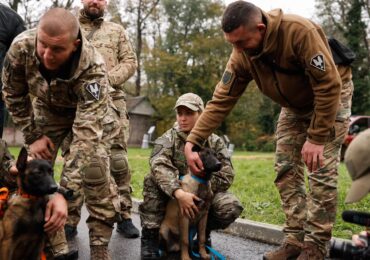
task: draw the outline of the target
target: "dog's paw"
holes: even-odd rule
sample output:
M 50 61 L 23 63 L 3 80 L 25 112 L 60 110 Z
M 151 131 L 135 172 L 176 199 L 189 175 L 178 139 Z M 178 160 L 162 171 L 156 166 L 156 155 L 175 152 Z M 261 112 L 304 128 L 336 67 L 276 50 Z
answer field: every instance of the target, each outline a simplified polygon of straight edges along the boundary
M 203 254 L 205 255 L 201 254 L 201 259 L 204 260 L 211 260 L 211 256 L 208 254 Z

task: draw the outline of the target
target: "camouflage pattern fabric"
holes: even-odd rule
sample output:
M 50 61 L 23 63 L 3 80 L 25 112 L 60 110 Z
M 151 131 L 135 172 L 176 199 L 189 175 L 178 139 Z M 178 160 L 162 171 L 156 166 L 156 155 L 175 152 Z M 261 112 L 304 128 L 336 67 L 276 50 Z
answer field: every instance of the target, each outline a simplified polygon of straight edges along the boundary
M 118 135 L 121 130 L 117 122 L 119 113 L 114 106 L 108 93 L 109 87 L 103 58 L 85 39 L 81 37 L 82 45 L 72 57 L 70 63 L 57 78 L 49 78 L 47 73 L 43 71 L 35 54 L 35 30 L 29 30 L 19 35 L 14 41 L 7 54 L 4 65 L 3 76 L 4 86 L 3 90 L 4 100 L 15 123 L 24 133 L 26 143 L 31 144 L 43 135 L 48 136 L 56 146 L 54 153 L 54 161 L 57 154 L 57 150 L 68 133 L 72 131 L 73 135 L 68 155 L 65 157 L 61 185 L 76 191 L 82 189 L 86 197 L 86 205 L 90 215 L 88 219 L 89 232 L 91 245 L 101 245 L 108 244 L 116 215 L 119 210 L 119 201 L 116 184 L 109 174 L 109 158 L 111 139 Z M 69 204 L 69 209 L 74 206 Z
M 15 165 L 15 161 L 14 158 L 9 151 L 6 143 L 4 140 L 0 140 L 0 159 L 1 163 L 0 170 L 0 188 L 2 187 L 6 187 L 9 189 L 10 193 L 14 193 L 17 189 L 17 185 L 16 176 L 9 173 L 9 169 L 14 165 Z
M 325 246 L 326 242 L 330 240 L 333 224 L 335 220 L 337 203 L 337 185 L 338 173 L 337 169 L 340 161 L 340 150 L 344 137 L 348 130 L 351 102 L 353 91 L 353 87 L 352 80 L 343 84 L 340 107 L 338 110 L 336 121 L 331 135 L 324 148 L 324 163 L 322 167 L 316 171 L 307 173 L 308 179 L 308 192 L 306 192 L 305 184 L 304 165 L 301 154 L 301 150 L 303 145 L 307 139 L 307 130 L 310 124 L 312 112 L 305 115 L 298 115 L 287 108 L 282 108 L 278 122 L 276 134 L 277 143 L 275 168 L 277 175 L 275 182 L 280 194 L 286 218 L 284 229 L 285 237 L 288 241 L 311 241 L 318 245 L 321 251 L 325 254 L 326 250 Z
M 142 228 L 159 228 L 164 216 L 167 203 L 175 190 L 180 188 L 179 177 L 188 173 L 188 169 L 184 152 L 184 148 L 187 136 L 188 135 L 180 131 L 176 125 L 156 140 L 150 159 L 151 172 L 144 179 L 143 197 L 144 197 L 143 203 L 139 207 Z M 231 224 L 241 213 L 243 208 L 239 200 L 233 195 L 227 191 L 233 182 L 234 176 L 233 169 L 228 152 L 222 140 L 217 135 L 213 134 L 206 141 L 205 146 L 209 147 L 215 150 L 218 158 L 221 162 L 223 166 L 219 172 L 213 174 L 211 181 L 212 189 L 215 196 L 212 202 L 207 225 L 209 229 L 215 229 L 224 228 Z
M 121 208 L 121 215 L 125 220 L 131 217 L 132 200 L 131 197 L 132 189 L 130 185 L 131 179 L 131 175 L 128 163 L 127 154 L 127 142 L 129 135 L 129 118 L 126 106 L 124 88 L 124 84 L 134 73 L 137 67 L 136 55 L 124 28 L 120 25 L 112 22 L 105 21 L 102 17 L 92 20 L 87 17 L 83 9 L 79 13 L 79 19 L 82 33 L 86 36 L 91 43 L 102 55 L 107 66 L 108 75 L 108 79 L 114 91 L 110 93 L 113 99 L 114 104 L 120 112 L 120 122 L 122 130 L 121 134 L 113 141 L 111 160 L 111 173 L 114 178 L 119 189 Z M 79 219 L 79 214 L 75 219 Z

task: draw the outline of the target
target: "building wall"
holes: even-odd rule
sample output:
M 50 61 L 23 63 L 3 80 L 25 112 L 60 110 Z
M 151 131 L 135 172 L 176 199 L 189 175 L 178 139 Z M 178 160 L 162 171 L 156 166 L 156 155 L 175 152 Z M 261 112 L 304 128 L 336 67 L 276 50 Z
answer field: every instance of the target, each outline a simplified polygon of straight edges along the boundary
M 129 114 L 130 118 L 130 135 L 128 141 L 128 146 L 139 147 L 141 146 L 144 134 L 146 134 L 150 127 L 153 123 L 150 116 L 131 114 Z

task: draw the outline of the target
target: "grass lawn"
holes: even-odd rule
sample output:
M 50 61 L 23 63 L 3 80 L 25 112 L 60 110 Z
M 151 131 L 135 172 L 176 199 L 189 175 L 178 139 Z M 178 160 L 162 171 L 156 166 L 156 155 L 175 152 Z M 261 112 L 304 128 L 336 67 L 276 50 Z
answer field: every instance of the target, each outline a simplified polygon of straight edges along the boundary
M 274 185 L 275 174 L 273 169 L 274 159 L 274 153 L 239 152 L 237 151 L 233 153 L 232 161 L 236 175 L 231 191 L 240 199 L 244 206 L 244 210 L 241 217 L 256 221 L 279 225 L 283 225 L 284 221 L 284 215 L 282 211 L 278 192 Z M 364 211 L 370 210 L 368 199 L 364 199 L 362 202 L 348 205 L 344 204 L 345 195 L 350 186 L 351 181 L 346 171 L 345 166 L 341 164 L 339 170 L 339 192 L 338 213 L 333 235 L 339 237 L 350 239 L 353 233 L 359 232 L 363 227 L 348 223 L 342 221 L 340 216 L 343 210 L 350 209 Z M 143 178 L 149 171 L 149 167 L 148 160 L 151 150 L 149 149 L 130 148 L 128 152 L 129 158 L 129 162 L 132 174 L 133 197 L 142 199 Z M 58 179 L 62 167 L 62 163 L 59 159 L 56 164 L 55 171 Z M 11 152 L 16 155 L 19 153 L 19 148 L 10 147 Z

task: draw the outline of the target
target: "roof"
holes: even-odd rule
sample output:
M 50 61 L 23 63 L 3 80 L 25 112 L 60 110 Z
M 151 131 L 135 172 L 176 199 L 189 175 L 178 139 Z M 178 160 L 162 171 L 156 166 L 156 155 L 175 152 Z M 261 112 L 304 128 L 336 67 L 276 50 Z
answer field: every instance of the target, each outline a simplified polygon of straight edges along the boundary
M 155 112 L 155 110 L 151 104 L 149 100 L 146 96 L 139 96 L 135 97 L 127 97 L 126 102 L 128 114 L 134 114 L 152 116 Z

